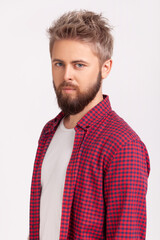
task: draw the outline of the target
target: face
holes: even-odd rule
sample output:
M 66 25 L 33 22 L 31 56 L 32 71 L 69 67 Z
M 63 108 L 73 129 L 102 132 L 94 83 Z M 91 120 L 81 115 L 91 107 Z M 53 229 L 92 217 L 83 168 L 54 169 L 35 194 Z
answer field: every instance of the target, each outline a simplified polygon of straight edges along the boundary
M 54 43 L 52 51 L 52 68 L 53 84 L 57 98 L 58 104 L 59 106 L 65 114 L 70 114 L 74 115 L 82 111 L 96 96 L 100 92 L 101 88 L 101 80 L 102 78 L 99 64 L 99 60 L 97 56 L 92 52 L 91 48 L 88 44 L 78 41 L 74 40 L 70 40 L 59 40 Z

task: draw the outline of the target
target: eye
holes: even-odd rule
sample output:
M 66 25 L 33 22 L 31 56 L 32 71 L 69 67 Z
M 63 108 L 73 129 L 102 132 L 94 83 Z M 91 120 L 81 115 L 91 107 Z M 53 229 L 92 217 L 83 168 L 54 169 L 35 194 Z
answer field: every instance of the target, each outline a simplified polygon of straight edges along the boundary
M 56 61 L 55 66 L 60 67 L 63 65 L 61 62 L 57 62 Z
M 78 63 L 76 65 L 77 68 L 83 68 L 84 66 L 84 64 Z

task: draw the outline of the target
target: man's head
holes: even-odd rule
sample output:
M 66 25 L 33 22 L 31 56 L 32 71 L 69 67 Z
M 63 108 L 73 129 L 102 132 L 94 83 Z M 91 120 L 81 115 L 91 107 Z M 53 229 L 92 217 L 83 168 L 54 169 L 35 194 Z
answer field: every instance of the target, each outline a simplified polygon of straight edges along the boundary
M 55 41 L 58 40 L 67 39 L 78 40 L 82 42 L 90 44 L 92 48 L 92 50 L 97 56 L 99 58 L 100 64 L 103 64 L 103 62 L 109 59 L 111 59 L 113 52 L 113 37 L 111 34 L 112 27 L 109 25 L 108 20 L 100 14 L 85 10 L 80 10 L 78 11 L 71 11 L 64 14 L 59 18 L 53 22 L 52 26 L 48 29 L 48 31 L 50 42 L 50 54 L 52 57 L 52 49 Z
M 53 83 L 59 106 L 65 114 L 75 114 L 83 110 L 98 94 L 102 94 L 101 84 L 103 79 L 109 74 L 111 68 L 112 62 L 111 58 L 113 49 L 113 39 L 110 33 L 111 29 L 106 20 L 102 16 L 89 11 L 75 11 L 67 13 L 61 16 L 48 30 L 50 39 L 50 52 L 52 63 L 52 67 Z

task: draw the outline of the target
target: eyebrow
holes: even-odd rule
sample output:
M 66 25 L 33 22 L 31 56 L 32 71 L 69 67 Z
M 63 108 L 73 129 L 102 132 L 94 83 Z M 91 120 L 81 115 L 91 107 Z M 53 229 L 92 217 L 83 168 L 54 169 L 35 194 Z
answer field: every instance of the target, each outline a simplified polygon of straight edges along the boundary
M 74 60 L 70 63 L 74 63 L 81 62 L 86 64 L 90 64 L 89 63 L 81 59 L 76 59 L 78 60 Z M 52 60 L 52 62 L 56 62 L 57 61 L 65 63 L 64 62 L 64 61 L 60 59 L 55 58 L 55 59 Z

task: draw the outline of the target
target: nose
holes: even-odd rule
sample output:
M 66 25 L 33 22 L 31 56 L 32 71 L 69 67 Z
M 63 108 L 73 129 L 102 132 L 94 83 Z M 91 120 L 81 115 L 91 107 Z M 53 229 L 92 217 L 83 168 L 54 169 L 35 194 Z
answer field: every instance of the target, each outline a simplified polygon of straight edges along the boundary
M 64 80 L 67 81 L 69 80 L 73 80 L 73 70 L 71 66 L 70 65 L 66 65 L 65 67 L 64 74 Z

